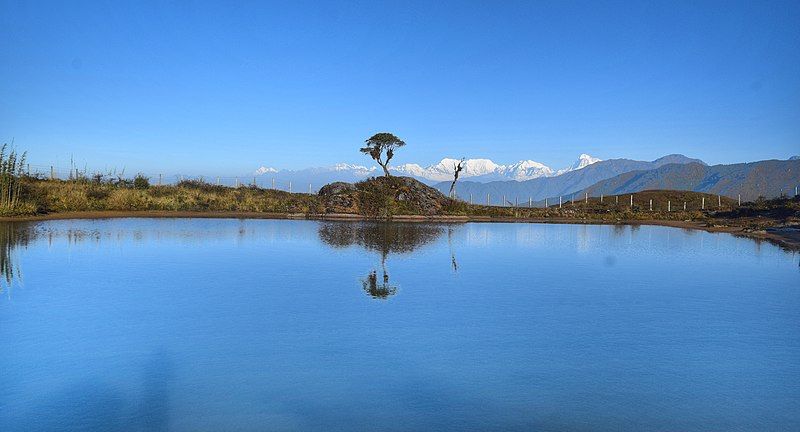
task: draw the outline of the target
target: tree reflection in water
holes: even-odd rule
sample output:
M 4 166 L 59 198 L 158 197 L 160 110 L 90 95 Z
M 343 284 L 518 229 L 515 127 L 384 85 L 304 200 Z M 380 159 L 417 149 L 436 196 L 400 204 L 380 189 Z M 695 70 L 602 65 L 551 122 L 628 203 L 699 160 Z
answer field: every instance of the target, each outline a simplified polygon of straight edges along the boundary
M 343 222 L 325 222 L 320 225 L 318 233 L 321 240 L 326 244 L 335 248 L 344 248 L 352 246 L 359 246 L 369 251 L 376 252 L 380 254 L 381 276 L 377 270 L 373 270 L 361 281 L 363 290 L 371 297 L 377 299 L 386 299 L 397 293 L 397 286 L 390 284 L 387 266 L 387 259 L 390 254 L 405 254 L 413 251 L 420 247 L 433 242 L 443 234 L 444 230 L 441 226 L 417 223 L 365 222 L 361 223 Z
M 383 282 L 379 285 L 377 273 L 375 270 L 371 271 L 367 277 L 362 280 L 362 286 L 364 291 L 373 298 L 378 299 L 386 299 L 396 293 L 397 287 L 390 285 L 388 273 L 384 269 L 383 278 Z
M 30 233 L 25 223 L 7 222 L 0 222 L 0 293 L 6 289 L 10 292 L 12 286 L 15 280 L 21 279 L 21 272 L 15 259 L 16 251 L 20 246 L 24 247 L 29 243 L 30 237 Z

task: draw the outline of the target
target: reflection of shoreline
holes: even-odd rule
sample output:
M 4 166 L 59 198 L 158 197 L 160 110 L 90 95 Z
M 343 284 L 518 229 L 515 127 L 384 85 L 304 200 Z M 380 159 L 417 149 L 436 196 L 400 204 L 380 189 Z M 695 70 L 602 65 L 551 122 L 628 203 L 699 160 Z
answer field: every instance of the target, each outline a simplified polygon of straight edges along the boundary
M 8 288 L 9 294 L 15 280 L 21 280 L 21 272 L 15 257 L 17 251 L 19 247 L 26 247 L 30 240 L 30 232 L 26 223 L 0 223 L 0 292 Z
M 800 232 L 788 229 L 777 229 L 750 231 L 746 227 L 733 225 L 723 226 L 707 226 L 701 221 L 618 219 L 620 220 L 552 218 L 515 218 L 479 216 L 436 216 L 394 215 L 392 221 L 407 223 L 461 223 L 472 222 L 517 223 L 617 225 L 648 225 L 690 229 L 715 233 L 727 233 L 735 236 L 757 240 L 763 240 L 787 250 L 800 250 Z M 175 219 L 185 218 L 202 219 L 255 219 L 342 221 L 369 221 L 370 219 L 359 215 L 343 214 L 310 215 L 302 214 L 243 212 L 200 212 L 178 211 L 87 211 L 85 212 L 72 212 L 20 217 L 1 217 L 0 222 L 12 222 L 62 220 L 76 220 L 128 218 Z

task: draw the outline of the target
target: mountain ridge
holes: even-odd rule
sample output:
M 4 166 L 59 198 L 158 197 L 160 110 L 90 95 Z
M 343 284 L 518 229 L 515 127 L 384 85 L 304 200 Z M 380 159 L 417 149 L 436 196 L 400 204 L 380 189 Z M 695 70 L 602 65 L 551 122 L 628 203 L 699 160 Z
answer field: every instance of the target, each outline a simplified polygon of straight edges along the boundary
M 676 154 L 671 154 L 652 161 L 639 161 L 628 159 L 611 159 L 591 164 L 580 169 L 567 172 L 557 176 L 537 178 L 525 181 L 496 181 L 481 183 L 468 180 L 460 181 L 456 187 L 457 196 L 468 200 L 470 196 L 484 203 L 488 200 L 489 204 L 504 204 L 504 195 L 507 200 L 532 200 L 536 201 L 555 196 L 565 196 L 577 192 L 598 182 L 627 172 L 640 170 L 644 171 L 652 169 L 671 163 L 695 163 L 699 165 L 706 165 L 703 161 Z M 443 192 L 449 190 L 449 182 L 441 182 L 433 186 Z
M 523 181 L 535 178 L 556 176 L 569 172 L 582 169 L 601 160 L 584 153 L 570 166 L 559 170 L 555 170 L 542 163 L 530 159 L 508 164 L 498 164 L 490 159 L 466 159 L 460 178 L 483 182 L 504 180 Z M 287 188 L 290 182 L 296 185 L 308 185 L 313 191 L 325 184 L 338 181 L 349 182 L 356 182 L 379 174 L 377 167 L 345 163 L 339 163 L 326 167 L 314 167 L 296 170 L 280 169 L 264 164 L 249 174 L 256 177 L 268 177 L 267 181 L 263 179 L 259 183 L 267 183 L 271 181 L 283 188 Z M 395 175 L 412 177 L 429 185 L 433 185 L 439 182 L 451 181 L 454 169 L 460 159 L 444 158 L 437 163 L 424 167 L 413 162 L 389 167 L 390 172 Z
M 771 160 L 734 164 L 722 164 L 710 166 L 695 163 L 683 164 L 666 164 L 652 170 L 635 170 L 606 179 L 577 192 L 578 195 L 588 194 L 592 196 L 634 193 L 645 190 L 677 190 L 707 193 L 745 200 L 751 201 L 761 197 L 772 198 L 783 194 L 794 195 L 794 190 L 800 183 L 800 159 L 791 159 L 784 160 Z

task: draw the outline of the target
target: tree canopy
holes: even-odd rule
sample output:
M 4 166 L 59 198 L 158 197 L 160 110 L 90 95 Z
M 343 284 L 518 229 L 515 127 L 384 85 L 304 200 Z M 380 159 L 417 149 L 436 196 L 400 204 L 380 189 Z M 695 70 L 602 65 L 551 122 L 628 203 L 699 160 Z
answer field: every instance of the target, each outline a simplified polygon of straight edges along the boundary
M 385 176 L 389 177 L 388 165 L 394 154 L 394 150 L 405 145 L 406 143 L 393 134 L 385 132 L 381 132 L 374 135 L 365 141 L 366 146 L 360 149 L 361 152 L 367 154 L 381 166 L 384 172 Z

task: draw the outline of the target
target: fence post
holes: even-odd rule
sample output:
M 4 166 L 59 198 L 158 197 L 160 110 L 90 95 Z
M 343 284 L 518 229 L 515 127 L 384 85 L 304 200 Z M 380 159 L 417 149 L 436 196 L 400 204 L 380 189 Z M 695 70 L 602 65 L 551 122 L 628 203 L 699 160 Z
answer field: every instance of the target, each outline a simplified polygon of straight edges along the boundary
M 671 212 L 671 201 L 668 201 L 668 212 Z
M 469 196 L 469 202 L 471 206 L 473 203 L 473 197 L 471 192 Z
M 722 196 L 718 195 L 718 207 L 721 208 L 721 197 Z
M 239 183 L 239 179 L 237 176 L 236 181 L 236 188 L 238 188 L 240 184 Z
M 52 165 L 50 168 L 50 179 L 53 180 L 55 179 L 54 167 Z
M 585 195 L 585 204 L 588 204 L 588 192 L 586 192 Z
M 738 206 L 741 206 L 741 194 L 738 194 Z
M 548 207 L 548 200 L 549 199 L 545 198 L 545 209 L 549 208 Z
M 221 177 L 217 176 L 216 181 L 216 185 L 219 186 L 220 184 L 220 178 Z
M 649 210 L 652 211 L 652 199 L 650 199 L 649 202 Z
M 632 209 L 633 205 L 633 196 L 631 193 L 630 198 L 630 206 Z
M 491 194 L 487 193 L 487 206 L 490 206 L 490 195 Z
M 288 185 L 288 192 L 291 193 L 292 191 L 292 185 L 291 180 Z
M 312 194 L 312 183 L 309 183 L 309 194 Z
M 619 195 L 615 196 L 615 204 L 618 204 L 619 202 L 619 196 L 617 196 Z
M 702 197 L 701 211 L 702 210 L 706 209 L 705 208 L 705 197 Z
M 601 194 L 600 201 L 601 205 L 603 202 L 603 198 L 604 198 L 603 194 Z
M 532 206 L 532 197 L 529 197 L 529 208 L 533 207 Z
M 683 207 L 683 211 L 687 211 L 686 210 L 687 205 L 685 201 L 684 200 Z
M 562 198 L 560 195 L 559 200 L 559 208 L 562 208 Z
M 159 179 L 158 184 L 160 187 L 162 184 L 162 180 L 163 174 L 160 173 L 159 175 Z

